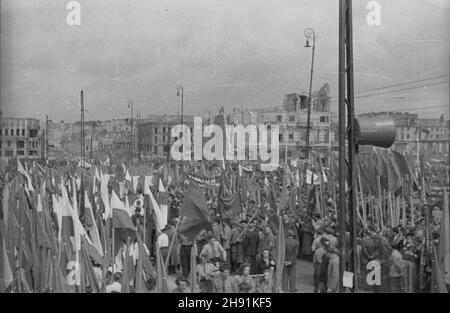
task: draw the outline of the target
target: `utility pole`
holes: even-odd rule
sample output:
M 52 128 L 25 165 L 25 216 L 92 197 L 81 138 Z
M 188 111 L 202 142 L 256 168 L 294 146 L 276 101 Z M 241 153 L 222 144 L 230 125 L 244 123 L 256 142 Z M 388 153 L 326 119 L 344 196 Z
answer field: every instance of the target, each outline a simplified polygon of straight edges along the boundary
M 45 144 L 46 150 L 46 157 L 48 160 L 49 154 L 49 122 L 48 115 L 46 115 L 46 140 Z
M 142 145 L 141 138 L 142 133 L 141 130 L 141 114 L 139 111 L 137 115 L 138 121 L 137 129 L 138 143 L 138 161 L 140 165 L 141 159 L 141 143 Z
M 128 102 L 128 106 L 131 110 L 130 121 L 130 154 L 131 156 L 129 162 L 129 166 L 131 162 L 132 164 L 133 152 L 134 152 L 133 149 L 133 106 L 134 104 L 132 100 L 129 100 Z
M 80 101 L 81 113 L 81 135 L 80 133 L 81 139 L 81 163 L 82 167 L 85 167 L 85 140 L 84 135 L 85 137 L 84 128 L 84 93 L 82 89 L 81 91 L 81 97 Z
M 356 144 L 356 140 L 354 130 L 354 88 L 353 65 L 352 4 L 352 0 L 340 0 L 339 5 L 339 177 L 339 217 L 340 261 L 339 265 L 340 279 L 340 291 L 344 292 L 343 281 L 343 274 L 346 269 L 347 259 L 347 253 L 351 250 L 350 270 L 353 272 L 353 293 L 357 290 L 356 266 L 357 262 L 356 245 L 356 211 L 355 174 L 353 170 L 355 162 Z M 349 171 L 349 198 L 348 213 L 350 225 L 350 235 L 351 247 L 345 247 L 346 218 L 347 214 L 345 184 L 346 186 L 346 174 L 347 168 Z M 348 141 L 348 168 L 346 162 L 345 139 L 347 130 Z M 345 116 L 347 108 L 347 129 L 345 123 Z
M 313 43 L 312 48 L 312 58 L 310 78 L 309 96 L 308 101 L 307 119 L 306 140 L 306 148 L 305 155 L 306 159 L 305 166 L 305 178 L 306 176 L 309 158 L 310 132 L 310 118 L 311 114 L 312 96 L 313 73 L 314 68 L 315 48 L 315 42 L 316 37 L 315 32 L 312 28 L 307 28 L 304 33 L 307 40 L 305 47 L 306 48 L 307 48 L 311 47 L 309 41 L 312 38 Z

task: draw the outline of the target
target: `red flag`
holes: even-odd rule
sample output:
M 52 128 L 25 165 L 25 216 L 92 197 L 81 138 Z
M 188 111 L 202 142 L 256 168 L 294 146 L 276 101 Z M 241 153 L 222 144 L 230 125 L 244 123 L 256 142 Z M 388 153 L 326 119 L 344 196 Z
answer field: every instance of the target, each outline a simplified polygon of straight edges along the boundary
M 190 239 L 194 239 L 197 234 L 211 223 L 211 217 L 208 211 L 205 196 L 202 191 L 198 187 L 191 183 L 186 193 L 181 211 L 181 216 L 186 217 L 186 220 L 181 224 L 180 229 L 180 233 Z

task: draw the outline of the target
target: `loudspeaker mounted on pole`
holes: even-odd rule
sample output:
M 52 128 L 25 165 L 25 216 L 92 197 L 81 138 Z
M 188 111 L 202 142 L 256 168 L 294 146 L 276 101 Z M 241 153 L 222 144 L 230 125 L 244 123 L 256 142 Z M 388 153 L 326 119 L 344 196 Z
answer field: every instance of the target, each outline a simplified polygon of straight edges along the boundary
M 394 143 L 396 138 L 396 126 L 394 121 L 392 117 L 388 115 L 382 115 L 368 118 L 355 118 L 355 127 L 356 145 L 370 145 L 378 147 L 387 148 L 391 147 Z

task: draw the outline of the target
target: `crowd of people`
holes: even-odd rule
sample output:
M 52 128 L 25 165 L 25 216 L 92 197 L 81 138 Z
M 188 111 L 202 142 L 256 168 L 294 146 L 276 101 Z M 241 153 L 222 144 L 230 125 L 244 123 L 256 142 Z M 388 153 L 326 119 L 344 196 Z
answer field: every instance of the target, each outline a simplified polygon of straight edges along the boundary
M 161 185 L 152 184 L 150 190 L 159 202 L 168 204 L 164 226 L 160 227 L 154 206 L 144 199 L 146 194 L 140 184 L 132 194 L 126 188 L 113 186 L 125 176 L 126 170 L 115 170 L 116 182 L 108 182 L 108 202 L 116 189 L 123 203 L 130 203 L 129 211 L 136 235 L 130 235 L 130 231 L 114 227 L 112 241 L 117 241 L 116 251 L 113 242 L 114 261 L 106 265 L 91 256 L 91 263 L 98 286 L 104 286 L 104 292 L 135 292 L 145 290 L 149 292 L 253 293 L 298 292 L 297 262 L 311 263 L 312 291 L 318 293 L 334 293 L 340 291 L 340 261 L 345 260 L 344 267 L 354 269 L 358 289 L 375 292 L 428 292 L 433 285 L 433 265 L 432 247 L 439 247 L 442 229 L 443 201 L 439 201 L 426 206 L 422 203 L 413 209 L 415 203 L 409 202 L 403 214 L 407 215 L 396 225 L 391 225 L 389 218 L 381 219 L 370 214 L 358 220 L 356 227 L 356 242 L 352 243 L 350 226 L 348 219 L 342 228 L 346 231 L 341 237 L 334 192 L 336 188 L 331 181 L 326 184 L 308 184 L 292 180 L 286 183 L 286 167 L 271 173 L 258 172 L 250 174 L 258 196 L 241 199 L 239 212 L 225 217 L 220 205 L 220 187 L 209 185 L 201 189 L 204 193 L 211 221 L 197 232 L 194 238 L 184 235 L 180 228 L 186 218 L 182 213 L 186 192 L 192 181 L 186 178 L 159 179 L 165 182 L 167 188 L 161 192 Z M 102 214 L 106 209 L 94 195 L 92 199 L 94 224 L 106 226 L 106 219 L 102 222 Z M 47 195 L 50 218 L 57 232 L 60 225 L 51 196 Z M 380 283 L 370 284 L 367 278 L 374 265 L 380 270 Z M 88 220 L 79 211 L 81 224 L 92 238 L 92 229 L 88 227 Z M 9 170 L 5 184 L 15 185 L 11 178 L 17 175 L 18 169 Z M 108 245 L 107 236 L 101 233 L 101 245 L 107 250 Z M 71 164 L 71 174 L 76 181 L 78 164 Z M 241 169 L 230 167 L 231 177 L 238 176 Z M 68 186 L 68 199 L 81 202 L 80 195 L 72 197 Z M 85 286 L 84 292 L 94 292 L 93 284 Z M 359 205 L 358 210 L 364 210 L 370 206 L 368 202 Z M 143 266 L 144 281 L 137 282 Z M 27 179 L 24 183 L 36 180 L 28 174 L 24 174 Z M 140 260 L 140 253 L 146 254 L 148 262 Z M 134 257 L 130 260 L 125 260 L 127 251 Z M 127 278 L 132 283 L 123 288 Z M 96 183 L 92 184 L 83 188 L 92 189 Z M 66 170 L 67 182 L 72 179 Z M 12 283 L 9 287 L 11 292 L 14 288 Z M 17 280 L 26 280 L 18 275 Z

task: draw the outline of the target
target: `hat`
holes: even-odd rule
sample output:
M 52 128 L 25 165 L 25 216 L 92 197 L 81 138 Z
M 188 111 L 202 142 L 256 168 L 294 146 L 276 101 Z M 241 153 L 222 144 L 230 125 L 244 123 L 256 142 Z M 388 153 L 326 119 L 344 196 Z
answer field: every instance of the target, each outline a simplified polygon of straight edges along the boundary
M 333 235 L 335 234 L 335 231 L 330 227 L 326 227 L 324 231 L 325 231 L 325 233 Z

